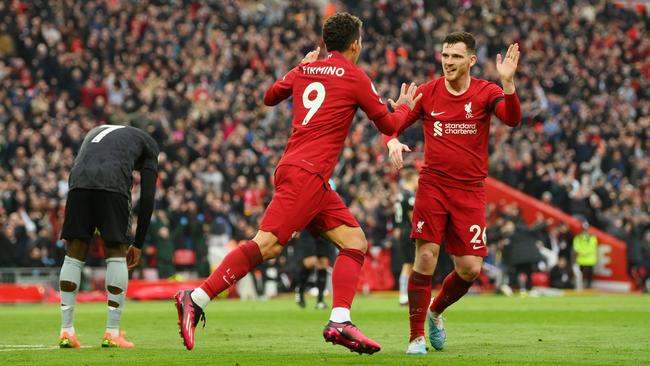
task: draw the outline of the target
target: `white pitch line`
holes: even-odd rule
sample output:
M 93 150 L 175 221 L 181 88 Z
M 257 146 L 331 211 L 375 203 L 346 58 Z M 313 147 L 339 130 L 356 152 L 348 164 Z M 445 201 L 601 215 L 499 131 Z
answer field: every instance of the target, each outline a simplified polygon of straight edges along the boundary
M 0 344 L 0 348 L 38 348 L 49 347 L 51 346 L 40 344 L 36 345 L 28 344 Z
M 18 351 L 22 351 L 45 350 L 51 350 L 58 349 L 61 347 L 57 346 L 35 345 L 0 345 L 0 352 Z M 79 348 L 91 348 L 91 346 L 82 346 Z

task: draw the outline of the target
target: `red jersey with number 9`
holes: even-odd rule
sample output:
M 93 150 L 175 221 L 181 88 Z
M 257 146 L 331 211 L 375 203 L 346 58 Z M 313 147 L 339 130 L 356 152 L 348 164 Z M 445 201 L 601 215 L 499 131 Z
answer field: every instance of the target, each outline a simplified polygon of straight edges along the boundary
M 293 130 L 279 165 L 294 165 L 321 176 L 325 180 L 329 179 L 336 164 L 358 107 L 361 107 L 371 121 L 378 121 L 390 113 L 378 94 L 370 79 L 361 69 L 338 52 L 334 51 L 325 59 L 299 65 L 286 74 L 282 79 L 275 82 L 267 92 L 264 99 L 265 105 L 275 105 L 293 95 Z M 402 106 L 400 112 L 408 112 L 408 107 Z

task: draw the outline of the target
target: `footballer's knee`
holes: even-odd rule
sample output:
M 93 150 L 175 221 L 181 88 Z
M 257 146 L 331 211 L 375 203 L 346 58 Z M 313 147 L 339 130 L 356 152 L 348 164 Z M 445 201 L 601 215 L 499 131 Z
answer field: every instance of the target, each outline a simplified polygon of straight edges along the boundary
M 257 243 L 260 249 L 260 252 L 262 256 L 263 260 L 266 260 L 274 258 L 278 256 L 282 250 L 283 247 L 278 243 L 269 243 L 265 242 L 263 243 Z
M 275 258 L 280 255 L 280 254 L 284 248 L 284 246 L 277 242 L 271 246 L 266 252 L 267 253 L 262 253 L 263 255 L 264 260 Z
M 352 236 L 347 240 L 343 243 L 342 248 L 347 249 L 354 249 L 362 251 L 364 253 L 366 253 L 368 248 L 368 244 L 365 235 L 361 234 L 360 235 L 356 235 Z
M 435 252 L 431 250 L 426 249 L 418 251 L 417 256 L 418 262 L 422 265 L 429 266 L 433 266 L 436 264 L 437 260 L 437 253 L 433 253 Z
M 128 245 L 114 242 L 105 242 L 104 244 L 105 258 L 122 257 L 126 257 L 128 249 Z
M 457 268 L 456 271 L 460 277 L 464 280 L 468 282 L 472 282 L 476 280 L 479 276 L 481 271 L 481 265 L 480 263 L 478 264 L 474 264 L 461 267 Z
M 276 257 L 282 252 L 283 247 L 278 241 L 278 239 L 273 233 L 259 230 L 255 236 L 252 240 L 259 246 L 260 252 L 264 261 Z
M 365 236 L 360 227 L 353 227 L 345 225 L 340 226 L 320 234 L 340 249 L 355 249 L 366 253 L 368 248 L 368 244 Z
M 65 244 L 66 252 L 67 256 L 78 260 L 84 262 L 88 251 L 89 246 L 89 242 L 79 239 L 73 239 L 71 240 L 66 240 Z
M 419 272 L 429 274 L 429 272 L 433 273 L 437 264 L 439 254 L 439 250 L 440 246 L 432 243 L 418 241 L 416 248 L 416 255 L 414 263 L 414 268 Z

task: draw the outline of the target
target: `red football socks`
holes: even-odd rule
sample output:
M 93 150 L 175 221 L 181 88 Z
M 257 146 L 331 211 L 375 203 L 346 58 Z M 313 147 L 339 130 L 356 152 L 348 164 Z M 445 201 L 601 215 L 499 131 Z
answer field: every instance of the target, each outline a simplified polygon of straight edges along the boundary
M 222 262 L 217 268 L 203 283 L 200 287 L 209 295 L 211 299 L 217 296 L 217 295 L 231 286 L 237 281 L 242 278 L 251 270 L 262 262 L 262 257 L 258 244 L 252 240 L 250 240 L 245 243 L 238 246 L 226 255 Z
M 333 268 L 332 276 L 333 298 L 333 308 L 341 307 L 350 309 L 354 298 L 362 266 L 366 255 L 362 251 L 355 249 L 341 249 Z
M 409 277 L 407 289 L 408 289 L 409 310 L 410 336 L 409 342 L 420 336 L 424 336 L 424 325 L 426 317 L 426 312 L 428 308 L 431 296 L 432 276 L 419 273 L 413 270 Z
M 452 271 L 445 279 L 443 282 L 442 289 L 435 298 L 429 309 L 437 314 L 441 314 L 447 307 L 459 300 L 462 296 L 466 294 L 469 289 L 472 285 L 472 282 L 468 282 L 464 280 L 458 275 L 456 271 Z

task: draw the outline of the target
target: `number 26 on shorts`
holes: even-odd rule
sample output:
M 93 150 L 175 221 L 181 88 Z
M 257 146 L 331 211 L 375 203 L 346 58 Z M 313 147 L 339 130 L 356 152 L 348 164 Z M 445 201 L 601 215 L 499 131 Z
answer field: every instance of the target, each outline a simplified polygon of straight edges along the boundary
M 470 241 L 471 244 L 474 244 L 474 249 L 478 249 L 479 247 L 484 246 L 487 244 L 486 235 L 486 229 L 485 227 L 481 228 L 481 226 L 477 225 L 472 225 L 469 229 L 470 232 L 474 234 L 473 238 Z

